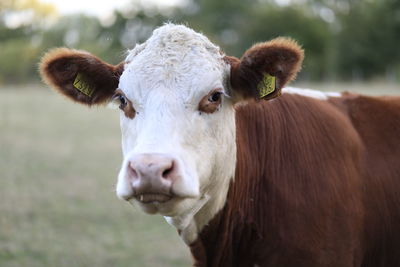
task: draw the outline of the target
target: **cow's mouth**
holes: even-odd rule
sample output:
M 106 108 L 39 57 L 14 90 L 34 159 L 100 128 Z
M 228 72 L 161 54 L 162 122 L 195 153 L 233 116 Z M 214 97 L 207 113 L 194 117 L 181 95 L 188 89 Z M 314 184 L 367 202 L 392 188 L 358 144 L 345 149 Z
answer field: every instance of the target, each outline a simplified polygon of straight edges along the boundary
M 142 194 L 139 194 L 134 197 L 140 202 L 144 204 L 157 203 L 164 203 L 172 199 L 173 196 L 168 194 L 156 193 L 146 193 Z

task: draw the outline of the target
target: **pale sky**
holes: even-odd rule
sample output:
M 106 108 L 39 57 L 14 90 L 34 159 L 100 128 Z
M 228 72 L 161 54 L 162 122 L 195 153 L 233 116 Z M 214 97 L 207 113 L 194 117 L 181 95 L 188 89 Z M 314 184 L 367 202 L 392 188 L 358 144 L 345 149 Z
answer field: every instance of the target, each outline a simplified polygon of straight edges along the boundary
M 82 12 L 88 14 L 99 16 L 105 15 L 110 13 L 114 9 L 119 9 L 123 8 L 127 6 L 141 3 L 144 5 L 168 7 L 181 4 L 185 2 L 185 0 L 107 0 L 109 1 L 101 0 L 40 0 L 41 2 L 46 3 L 50 3 L 55 5 L 61 14 L 69 14 L 78 12 Z
M 116 9 L 120 9 L 130 5 L 135 5 L 140 3 L 145 6 L 151 6 L 168 7 L 185 4 L 188 0 L 39 0 L 42 2 L 47 3 L 51 3 L 55 5 L 61 14 L 69 14 L 74 13 L 81 12 L 92 15 L 100 16 L 109 14 L 111 10 Z M 288 5 L 293 0 L 275 0 L 278 4 L 283 5 Z

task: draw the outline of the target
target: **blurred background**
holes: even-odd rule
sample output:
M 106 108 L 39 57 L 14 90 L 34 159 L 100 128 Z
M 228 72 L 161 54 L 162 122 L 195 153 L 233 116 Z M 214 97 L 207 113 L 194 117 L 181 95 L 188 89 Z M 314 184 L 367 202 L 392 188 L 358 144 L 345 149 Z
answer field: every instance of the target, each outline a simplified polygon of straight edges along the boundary
M 339 91 L 348 90 L 377 95 L 400 94 L 400 0 L 153 0 L 85 1 L 75 0 L 0 0 L 0 266 L 190 266 L 190 254 L 172 227 L 168 226 L 159 216 L 145 216 L 117 198 L 113 190 L 121 159 L 118 111 L 101 108 L 88 108 L 70 103 L 41 84 L 37 69 L 39 58 L 50 48 L 63 46 L 86 50 L 113 64 L 123 61 L 126 51 L 149 37 L 154 28 L 166 22 L 182 23 L 205 34 L 228 54 L 239 57 L 252 44 L 279 36 L 289 36 L 297 40 L 304 47 L 306 55 L 302 71 L 294 85 L 321 90 Z

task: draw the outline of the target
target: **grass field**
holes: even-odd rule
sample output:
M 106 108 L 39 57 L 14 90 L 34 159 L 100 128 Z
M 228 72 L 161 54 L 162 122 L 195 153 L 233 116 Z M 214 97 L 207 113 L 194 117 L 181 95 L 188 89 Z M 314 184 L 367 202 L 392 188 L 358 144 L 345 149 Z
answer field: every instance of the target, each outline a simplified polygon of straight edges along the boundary
M 191 261 L 188 250 L 173 229 L 159 216 L 149 216 L 143 214 L 117 198 L 114 192 L 114 186 L 121 159 L 119 125 L 117 111 L 104 108 L 88 108 L 69 102 L 46 88 L 0 88 L 0 266 L 25 266 L 32 267 L 53 266 L 58 267 L 69 266 L 122 266 L 189 266 Z M 399 85 L 338 85 L 310 86 L 318 89 L 331 90 L 349 90 L 364 91 L 370 94 L 400 94 Z

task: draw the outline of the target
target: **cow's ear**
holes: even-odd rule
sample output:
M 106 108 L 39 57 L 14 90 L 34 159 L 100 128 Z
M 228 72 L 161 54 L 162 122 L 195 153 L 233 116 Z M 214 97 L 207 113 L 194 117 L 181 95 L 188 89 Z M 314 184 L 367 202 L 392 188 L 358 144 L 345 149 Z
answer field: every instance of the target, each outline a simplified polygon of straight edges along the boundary
M 87 52 L 62 48 L 57 48 L 44 55 L 40 63 L 40 73 L 43 79 L 46 83 L 57 91 L 74 101 L 88 105 L 99 104 L 103 103 L 110 99 L 118 86 L 119 78 L 123 71 L 124 63 L 115 66 L 104 62 L 103 61 Z
M 231 65 L 231 71 L 230 82 L 236 100 L 245 99 L 271 99 L 279 96 L 284 85 L 295 78 L 300 69 L 304 57 L 304 53 L 301 47 L 292 39 L 280 37 L 267 42 L 257 44 L 248 49 L 240 59 L 233 57 L 225 57 L 226 61 Z

